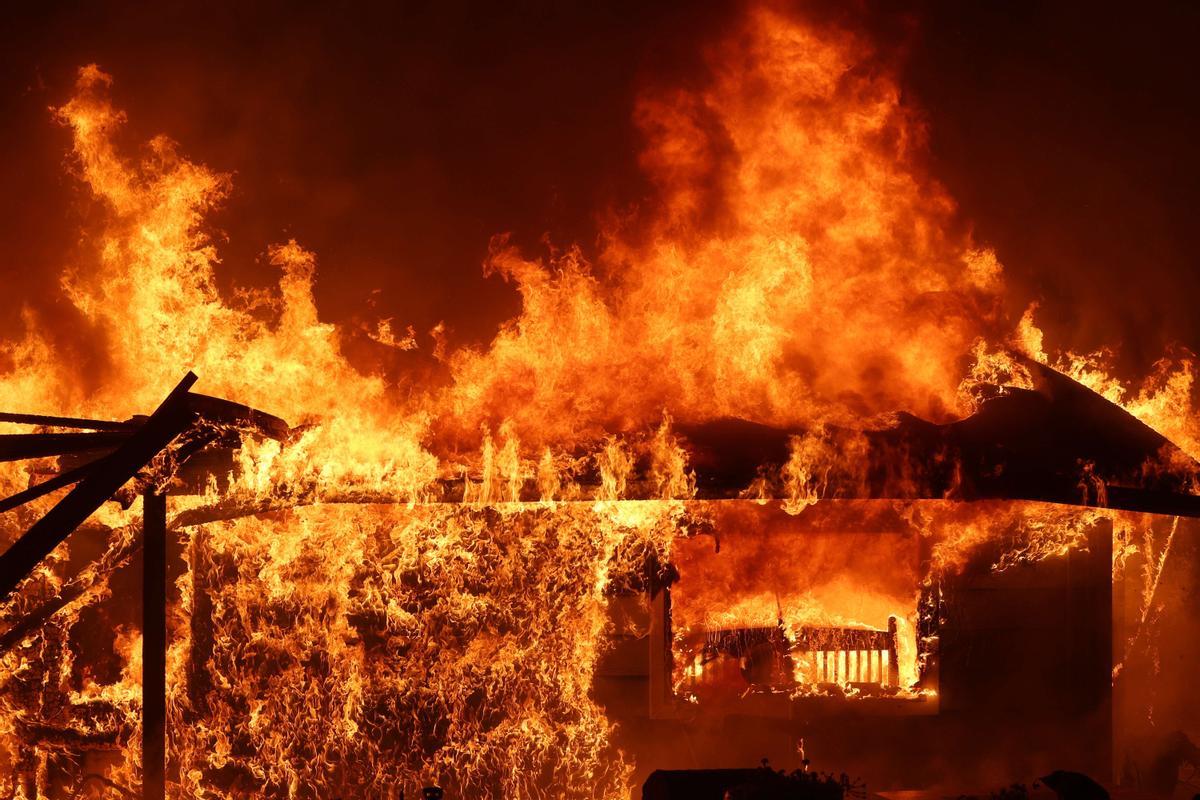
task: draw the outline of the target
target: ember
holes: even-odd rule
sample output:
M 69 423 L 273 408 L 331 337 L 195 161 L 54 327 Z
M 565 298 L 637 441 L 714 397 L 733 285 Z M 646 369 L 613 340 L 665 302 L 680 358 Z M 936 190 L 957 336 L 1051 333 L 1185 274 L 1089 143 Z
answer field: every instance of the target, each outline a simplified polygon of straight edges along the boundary
M 70 135 L 70 169 L 91 199 L 79 249 L 60 277 L 65 329 L 32 312 L 0 348 L 0 800 L 81 797 L 493 798 L 754 797 L 863 798 L 862 784 L 809 771 L 810 761 L 862 775 L 872 789 L 969 790 L 1074 769 L 1104 783 L 1169 792 L 1200 738 L 1200 706 L 1190 686 L 1200 622 L 1192 603 L 1200 561 L 1200 432 L 1191 355 L 1161 362 L 1140 388 L 1118 379 L 1105 355 L 1057 351 L 1035 321 L 1045 313 L 1009 285 L 997 254 L 968 231 L 946 188 L 930 174 L 924 120 L 904 94 L 898 66 L 863 32 L 825 15 L 757 2 L 708 44 L 700 76 L 644 88 L 631 107 L 650 196 L 634 210 L 606 216 L 598 246 L 553 246 L 540 258 L 511 235 L 492 238 L 483 270 L 513 285 L 521 305 L 484 346 L 387 318 L 328 320 L 316 279 L 337 274 L 295 239 L 268 246 L 260 264 L 272 280 L 229 286 L 217 224 L 238 179 L 200 164 L 164 135 L 132 144 L 112 74 L 87 64 L 51 116 Z M 76 370 L 63 351 L 76 326 L 98 355 Z

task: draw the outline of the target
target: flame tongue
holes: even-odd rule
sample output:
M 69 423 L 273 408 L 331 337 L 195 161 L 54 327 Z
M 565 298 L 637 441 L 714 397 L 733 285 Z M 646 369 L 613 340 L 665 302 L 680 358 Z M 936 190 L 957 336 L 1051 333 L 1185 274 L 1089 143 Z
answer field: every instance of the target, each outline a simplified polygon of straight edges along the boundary
M 454 386 L 447 392 L 458 430 L 468 435 L 487 419 L 510 418 L 523 440 L 570 440 L 591 425 L 619 429 L 649 425 L 665 406 L 683 422 L 734 416 L 780 425 L 833 421 L 860 423 L 863 417 L 904 409 L 938 420 L 964 411 L 956 397 L 963 357 L 993 325 L 1001 271 L 993 255 L 953 231 L 951 200 L 919 167 L 921 129 L 890 75 L 867 68 L 872 55 L 854 36 L 799 25 L 773 11 L 759 10 L 712 56 L 713 82 L 701 90 L 658 92 L 642 98 L 635 113 L 647 143 L 640 159 L 660 192 L 654 210 L 610 231 L 593 267 L 575 249 L 546 263 L 524 257 L 500 239 L 494 245 L 490 268 L 516 283 L 525 300 L 524 313 L 502 330 L 488 351 L 453 356 Z

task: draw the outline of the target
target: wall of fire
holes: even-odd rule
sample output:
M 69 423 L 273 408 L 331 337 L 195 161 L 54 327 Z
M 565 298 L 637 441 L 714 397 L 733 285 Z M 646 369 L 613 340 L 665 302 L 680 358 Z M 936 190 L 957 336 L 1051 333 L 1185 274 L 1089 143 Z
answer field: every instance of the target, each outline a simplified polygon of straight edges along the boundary
M 176 679 L 172 703 L 172 771 L 219 794 L 266 786 L 287 792 L 288 770 L 300 765 L 311 786 L 389 785 L 399 791 L 425 779 L 444 781 L 472 757 L 477 768 L 454 776 L 464 796 L 483 790 L 517 758 L 532 782 L 588 780 L 637 785 L 654 768 L 800 764 L 853 772 L 875 787 L 949 784 L 998 785 L 1060 767 L 1114 773 L 1128 783 L 1151 781 L 1181 733 L 1200 741 L 1200 701 L 1193 689 L 1200 637 L 1195 601 L 1200 583 L 1200 524 L 1165 517 L 1123 516 L 1094 525 L 1067 552 L 995 567 L 1015 539 L 996 535 L 948 575 L 933 569 L 938 544 L 885 518 L 855 512 L 857 531 L 838 518 L 805 530 L 777 508 L 735 503 L 678 542 L 676 563 L 661 563 L 649 537 L 626 536 L 624 549 L 606 550 L 592 509 L 498 512 L 365 507 L 319 508 L 205 526 L 178 542 L 172 561 Z M 79 776 L 126 760 L 134 732 L 121 727 L 122 703 L 136 710 L 137 684 L 122 682 L 136 638 L 138 563 L 114 576 L 112 598 L 85 609 L 76 623 L 35 644 L 28 658 L 51 658 L 62 682 L 8 680 L 4 761 L 10 798 L 36 783 L 49 798 L 78 786 Z M 764 626 L 817 604 L 810 626 L 883 628 L 892 613 L 914 648 L 920 693 L 755 692 L 718 704 L 691 701 L 681 685 L 674 622 L 743 624 L 756 590 L 756 573 L 802 583 L 792 591 L 771 589 Z M 93 739 L 75 737 L 21 710 L 66 711 L 95 728 Z M 544 719 L 550 737 L 520 751 L 505 732 L 513 719 Z M 907 601 L 893 611 L 842 594 L 846 586 Z M 614 564 L 622 569 L 604 573 L 606 613 L 593 617 L 598 564 Z M 589 685 L 579 687 L 591 646 L 603 651 Z M 740 574 L 749 594 L 740 598 L 727 581 Z M 723 569 L 749 557 L 758 573 Z M 588 733 L 615 725 L 611 744 Z M 635 772 L 626 775 L 615 748 L 627 753 Z M 665 601 L 673 591 L 678 603 L 674 620 Z M 600 703 L 593 714 L 580 690 Z

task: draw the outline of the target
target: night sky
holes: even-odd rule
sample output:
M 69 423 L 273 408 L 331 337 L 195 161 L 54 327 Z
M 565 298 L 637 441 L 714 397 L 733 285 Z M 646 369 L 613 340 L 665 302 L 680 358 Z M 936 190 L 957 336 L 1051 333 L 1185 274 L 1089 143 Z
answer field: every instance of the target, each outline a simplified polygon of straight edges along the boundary
M 480 272 L 490 236 L 507 230 L 532 250 L 545 234 L 557 244 L 595 245 L 598 212 L 639 202 L 650 190 L 637 171 L 638 135 L 630 119 L 634 95 L 644 87 L 704 81 L 701 51 L 739 12 L 734 4 L 532 3 L 335 8 L 330 4 L 64 4 L 8 13 L 0 45 L 0 336 L 18 331 L 23 302 L 55 317 L 58 273 L 71 261 L 86 210 L 85 194 L 64 169 L 69 134 L 52 122 L 48 108 L 68 99 L 77 67 L 94 61 L 115 77 L 114 101 L 128 111 L 131 146 L 161 132 L 178 141 L 185 156 L 234 175 L 235 195 L 212 222 L 224 232 L 222 285 L 266 285 L 278 278 L 262 257 L 268 244 L 294 237 L 319 255 L 318 297 L 323 318 L 340 321 L 369 312 L 424 331 L 445 319 L 454 343 L 483 342 L 519 307 L 513 288 Z M 1066 4 L 933 2 L 814 8 L 872 36 L 882 50 L 902 56 L 904 100 L 922 111 L 930 132 L 930 168 L 960 203 L 960 213 L 1006 265 L 1013 318 L 1036 299 L 1051 347 L 1118 347 L 1125 376 L 1143 375 L 1172 342 L 1200 352 L 1200 273 L 1194 238 L 1200 190 L 1200 90 L 1193 54 L 1200 39 L 1200 5 L 1159 6 L 1106 15 Z

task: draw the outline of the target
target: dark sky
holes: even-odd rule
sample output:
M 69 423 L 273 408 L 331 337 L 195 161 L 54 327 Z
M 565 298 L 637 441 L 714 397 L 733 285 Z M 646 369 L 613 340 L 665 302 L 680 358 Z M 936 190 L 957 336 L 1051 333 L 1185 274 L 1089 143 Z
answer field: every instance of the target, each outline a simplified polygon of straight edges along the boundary
M 639 86 L 699 78 L 698 44 L 717 35 L 738 11 L 733 4 L 645 3 L 354 6 L 330 4 L 208 2 L 183 4 L 68 3 L 11 14 L 0 39 L 0 336 L 16 329 L 21 301 L 46 302 L 78 233 L 81 192 L 62 169 L 69 137 L 51 122 L 48 107 L 67 99 L 77 66 L 94 61 L 115 76 L 115 101 L 129 112 L 131 141 L 167 132 L 189 157 L 235 174 L 235 195 L 214 222 L 229 234 L 222 274 L 226 282 L 267 284 L 275 277 L 259 257 L 267 244 L 294 236 L 319 256 L 318 296 L 323 317 L 337 320 L 360 312 L 374 288 L 379 311 L 424 330 L 444 318 L 460 341 L 483 341 L 518 307 L 512 288 L 480 273 L 490 235 L 512 230 L 521 242 L 594 243 L 596 211 L 636 201 L 647 192 L 635 166 L 638 141 L 629 113 Z M 931 129 L 932 168 L 1009 271 L 1013 309 L 1038 298 L 1053 343 L 1077 348 L 1120 347 L 1128 374 L 1143 373 L 1171 341 L 1200 351 L 1200 273 L 1193 232 L 1200 193 L 1200 94 L 1193 54 L 1200 39 L 1200 10 L 1186 5 L 1130 9 L 1108 16 L 1068 4 L 923 2 L 862 6 L 837 13 L 874 32 L 882 46 L 906 49 L 905 100 L 922 109 Z

